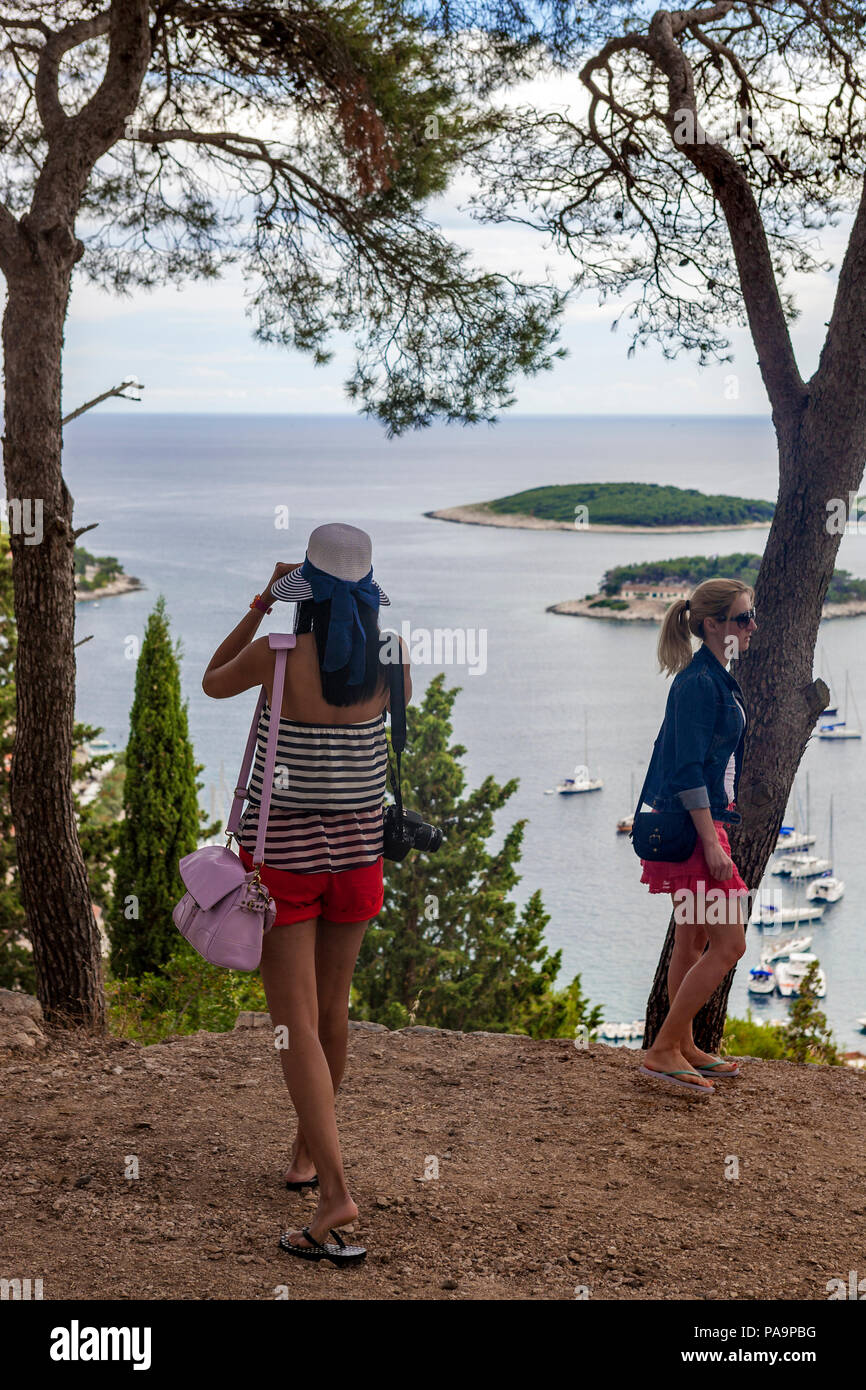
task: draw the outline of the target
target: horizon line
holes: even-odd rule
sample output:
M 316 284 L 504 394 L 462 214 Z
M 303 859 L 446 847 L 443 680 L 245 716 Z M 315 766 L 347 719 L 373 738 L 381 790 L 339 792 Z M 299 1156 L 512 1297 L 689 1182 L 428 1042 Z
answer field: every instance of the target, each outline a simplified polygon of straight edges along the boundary
M 432 419 L 429 425 L 407 429 L 403 434 L 416 433 L 436 425 L 457 426 L 461 428 L 471 428 L 484 425 L 491 427 L 513 419 L 682 419 L 705 420 L 732 419 L 736 420 L 763 419 L 772 422 L 769 407 L 766 412 L 637 412 L 510 412 L 493 421 L 480 420 L 473 423 Z M 116 407 L 93 414 L 88 412 L 86 418 L 95 419 L 110 415 L 136 415 L 154 417 L 247 417 L 327 419 L 343 419 L 384 426 L 384 422 L 354 411 L 278 411 L 256 410 L 247 411 L 203 410 L 148 410 L 137 412 Z

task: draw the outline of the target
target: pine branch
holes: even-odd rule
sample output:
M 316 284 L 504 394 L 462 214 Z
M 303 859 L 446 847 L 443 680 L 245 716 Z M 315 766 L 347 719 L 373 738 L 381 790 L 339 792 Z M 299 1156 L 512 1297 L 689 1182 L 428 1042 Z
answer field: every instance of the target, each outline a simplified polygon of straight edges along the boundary
M 140 401 L 142 397 L 127 394 L 127 388 L 134 387 L 138 389 L 144 389 L 144 384 L 139 382 L 134 376 L 125 379 L 120 385 L 113 387 L 94 398 L 86 402 L 76 409 L 62 418 L 61 425 L 66 424 L 107 399 L 113 397 L 136 401 Z M 76 535 L 81 533 L 76 531 Z

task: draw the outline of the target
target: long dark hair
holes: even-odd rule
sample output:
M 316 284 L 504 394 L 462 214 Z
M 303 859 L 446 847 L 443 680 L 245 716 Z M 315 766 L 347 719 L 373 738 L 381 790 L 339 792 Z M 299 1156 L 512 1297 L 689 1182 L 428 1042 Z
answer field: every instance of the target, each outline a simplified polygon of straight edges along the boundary
M 349 662 L 337 671 L 326 672 L 323 667 L 330 623 L 331 603 L 330 599 L 317 602 L 311 599 L 300 602 L 296 629 L 298 633 L 312 632 L 316 642 L 323 699 L 330 705 L 343 707 L 364 702 L 372 697 L 378 689 L 383 689 L 386 682 L 384 667 L 380 662 L 380 644 L 385 641 L 380 632 L 377 613 L 365 604 L 359 603 L 359 612 L 366 639 L 364 678 L 360 684 L 348 685 Z

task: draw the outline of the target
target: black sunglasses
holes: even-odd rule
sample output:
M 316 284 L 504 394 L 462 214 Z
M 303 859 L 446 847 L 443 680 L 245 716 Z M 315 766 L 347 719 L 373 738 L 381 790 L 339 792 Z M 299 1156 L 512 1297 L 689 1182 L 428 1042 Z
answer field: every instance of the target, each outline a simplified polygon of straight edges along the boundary
M 734 622 L 742 629 L 747 628 L 750 622 L 756 618 L 756 610 L 752 608 L 745 612 L 723 620 L 723 621 Z

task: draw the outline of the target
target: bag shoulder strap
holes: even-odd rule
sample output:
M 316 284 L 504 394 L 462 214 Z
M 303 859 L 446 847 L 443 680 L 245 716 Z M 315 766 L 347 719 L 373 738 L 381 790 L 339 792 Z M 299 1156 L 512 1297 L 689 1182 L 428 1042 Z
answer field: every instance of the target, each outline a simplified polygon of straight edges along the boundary
M 390 707 L 392 743 L 395 753 L 402 753 L 406 745 L 407 726 L 403 667 L 402 663 L 388 663 L 388 679 L 390 695 Z
M 640 809 L 644 799 L 644 792 L 645 792 L 648 780 L 649 772 L 647 771 L 642 788 L 640 792 L 635 810 L 635 817 L 640 813 Z
M 396 756 L 396 776 L 392 766 L 391 770 L 391 784 L 398 812 L 402 818 L 403 810 L 401 790 L 401 755 L 405 748 L 407 731 L 406 716 L 405 690 L 401 647 L 401 662 L 385 662 L 390 696 L 389 707 L 391 722 L 391 744 Z
M 284 686 L 287 652 L 297 644 L 295 634 L 271 633 L 268 636 L 269 648 L 276 651 L 271 715 L 263 777 L 263 800 L 259 813 L 259 822 L 254 857 L 254 864 L 261 865 L 270 806 L 279 722 Z M 259 693 L 248 737 L 226 830 L 227 834 L 234 836 L 239 826 L 242 808 L 248 796 L 248 780 L 256 744 L 260 715 L 268 697 L 264 684 Z M 273 718 L 273 709 L 278 711 L 277 718 Z

